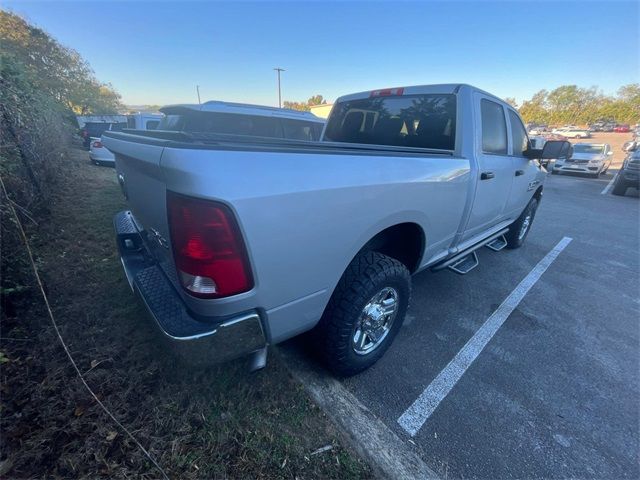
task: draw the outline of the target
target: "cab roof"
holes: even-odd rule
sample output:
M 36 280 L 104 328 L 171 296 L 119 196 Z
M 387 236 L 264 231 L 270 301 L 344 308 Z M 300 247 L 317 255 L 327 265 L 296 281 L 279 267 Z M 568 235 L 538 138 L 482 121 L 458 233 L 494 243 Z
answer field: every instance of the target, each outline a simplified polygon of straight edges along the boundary
M 455 94 L 462 89 L 468 89 L 473 90 L 494 98 L 504 104 L 503 100 L 490 93 L 476 87 L 466 84 L 453 83 L 449 84 L 438 84 L 398 87 L 378 89 L 365 91 L 347 95 L 337 98 L 336 103 L 346 101 L 363 99 L 373 97 L 431 94 Z
M 200 104 L 179 104 L 164 106 L 159 110 L 165 114 L 175 114 L 182 110 L 188 110 L 204 112 L 221 113 L 228 113 L 269 117 L 276 117 L 310 121 L 324 124 L 325 120 L 308 112 L 258 105 L 237 103 L 211 100 Z

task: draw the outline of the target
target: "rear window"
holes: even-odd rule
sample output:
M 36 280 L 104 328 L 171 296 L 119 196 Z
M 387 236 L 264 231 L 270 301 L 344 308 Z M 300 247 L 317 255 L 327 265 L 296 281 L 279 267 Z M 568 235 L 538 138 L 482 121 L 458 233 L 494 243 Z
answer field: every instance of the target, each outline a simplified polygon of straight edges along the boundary
M 449 150 L 455 149 L 456 112 L 456 97 L 451 94 L 435 94 L 433 95 L 417 95 L 378 97 L 340 102 L 334 106 L 325 133 L 324 139 L 329 141 Z
M 160 121 L 157 130 L 183 131 L 193 133 L 211 133 L 240 135 L 315 141 L 319 140 L 322 130 L 322 123 L 274 117 L 225 113 L 199 112 L 190 112 L 182 114 L 168 114 Z

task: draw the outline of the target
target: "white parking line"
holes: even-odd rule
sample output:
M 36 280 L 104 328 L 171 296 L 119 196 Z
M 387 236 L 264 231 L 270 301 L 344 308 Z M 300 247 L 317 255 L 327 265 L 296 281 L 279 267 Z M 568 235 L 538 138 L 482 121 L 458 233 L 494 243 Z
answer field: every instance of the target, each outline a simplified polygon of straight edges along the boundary
M 458 353 L 405 412 L 397 420 L 401 427 L 411 436 L 415 436 L 424 424 L 460 379 L 505 321 L 551 264 L 573 239 L 564 237 L 530 272 L 517 286 Z
M 620 172 L 616 173 L 610 181 L 602 191 L 601 194 L 604 195 L 608 194 L 612 187 L 619 173 Z

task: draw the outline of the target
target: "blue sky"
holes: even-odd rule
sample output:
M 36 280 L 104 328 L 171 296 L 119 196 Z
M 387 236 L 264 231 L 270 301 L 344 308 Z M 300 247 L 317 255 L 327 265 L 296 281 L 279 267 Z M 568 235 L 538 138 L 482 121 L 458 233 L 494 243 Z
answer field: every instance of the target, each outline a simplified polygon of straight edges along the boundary
M 197 101 L 195 87 L 199 83 L 202 99 L 215 99 L 277 105 L 275 66 L 286 69 L 282 76 L 283 100 L 304 100 L 317 93 L 331 100 L 343 94 L 370 89 L 406 85 L 459 82 L 470 83 L 502 97 L 528 98 L 541 88 L 552 89 L 563 84 L 598 85 L 605 93 L 613 93 L 622 85 L 640 81 L 639 2 L 597 1 L 543 2 L 508 1 L 492 2 L 257 2 L 37 2 L 4 0 L 3 8 L 19 13 L 57 38 L 61 43 L 77 50 L 92 66 L 99 80 L 113 84 L 127 104 L 165 104 Z

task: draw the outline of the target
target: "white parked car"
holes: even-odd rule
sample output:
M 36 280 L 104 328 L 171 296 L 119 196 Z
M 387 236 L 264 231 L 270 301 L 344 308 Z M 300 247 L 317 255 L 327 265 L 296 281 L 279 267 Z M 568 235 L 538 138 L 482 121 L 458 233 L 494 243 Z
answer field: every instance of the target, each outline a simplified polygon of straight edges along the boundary
M 590 138 L 591 134 L 587 129 L 583 129 L 578 127 L 566 126 L 567 127 L 558 128 L 551 131 L 555 134 L 561 135 L 567 138 L 577 138 L 575 139 Z
M 528 132 L 529 136 L 536 136 L 543 135 L 548 132 L 548 131 L 547 127 L 543 126 L 535 126 L 537 127 L 532 127 Z
M 596 177 L 607 172 L 612 162 L 613 152 L 611 146 L 607 144 L 578 143 L 573 145 L 573 154 L 570 159 L 562 160 L 557 160 L 552 170 L 553 174 L 566 172 L 581 173 L 585 173 L 591 176 Z
M 153 130 L 157 128 L 164 115 L 158 114 L 140 113 L 126 116 L 126 122 L 111 124 L 106 131 L 119 131 L 124 128 L 128 128 L 142 130 Z M 90 137 L 89 154 L 91 161 L 97 165 L 115 165 L 115 155 L 102 145 L 101 137 Z

